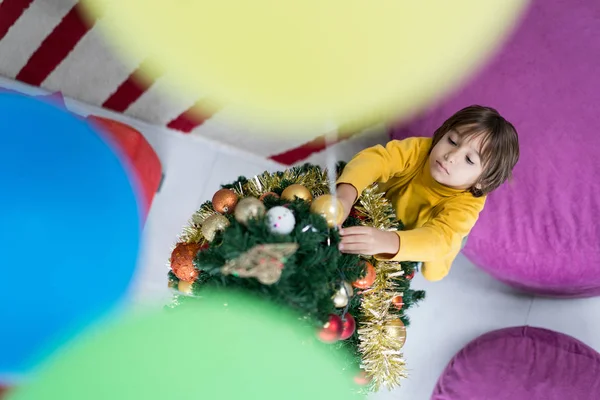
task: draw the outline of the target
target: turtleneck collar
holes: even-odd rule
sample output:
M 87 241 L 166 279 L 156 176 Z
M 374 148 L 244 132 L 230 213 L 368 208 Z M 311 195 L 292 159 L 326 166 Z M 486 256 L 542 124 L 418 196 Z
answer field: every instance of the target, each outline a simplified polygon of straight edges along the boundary
M 443 185 L 438 182 L 432 177 L 429 165 L 429 155 L 425 159 L 419 174 L 419 178 L 424 186 L 429 189 L 433 193 L 442 197 L 451 197 L 460 194 L 467 192 L 461 189 L 456 189 Z

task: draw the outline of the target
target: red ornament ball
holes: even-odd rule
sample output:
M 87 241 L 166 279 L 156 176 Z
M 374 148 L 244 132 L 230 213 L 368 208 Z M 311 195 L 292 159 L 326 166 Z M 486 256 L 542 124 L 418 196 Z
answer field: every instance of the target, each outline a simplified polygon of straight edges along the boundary
M 222 189 L 217 191 L 214 195 L 212 199 L 212 203 L 214 210 L 220 213 L 225 214 L 233 212 L 238 201 L 238 197 L 236 193 L 229 189 Z
M 352 284 L 355 288 L 362 289 L 366 289 L 372 286 L 374 282 L 376 277 L 376 273 L 375 269 L 371 263 L 365 262 L 366 273 L 364 277 L 359 279 Z
M 172 253 L 170 266 L 177 278 L 186 282 L 194 282 L 198 276 L 199 272 L 194 266 L 193 261 L 198 251 L 202 249 L 203 245 L 196 243 L 178 243 Z
M 359 213 L 357 209 L 353 207 L 350 212 L 349 216 L 360 220 L 365 220 L 366 218 L 365 216 Z
M 403 298 L 401 295 L 397 295 L 392 298 L 392 303 L 397 309 L 401 310 L 404 304 L 403 302 Z
M 406 275 L 405 277 L 407 280 L 411 280 L 413 279 L 415 275 L 415 271 L 413 270 L 411 273 Z
M 354 378 L 355 383 L 362 386 L 368 385 L 371 381 L 371 379 L 363 369 L 359 374 L 357 374 Z
M 343 322 L 341 317 L 335 314 L 330 314 L 328 322 L 324 326 L 318 333 L 319 339 L 327 343 L 332 343 L 337 341 L 340 337 L 342 333 L 343 329 Z
M 354 334 L 356 326 L 356 323 L 354 317 L 350 314 L 348 313 L 343 316 L 342 331 L 340 337 L 341 340 L 345 340 L 349 338 Z

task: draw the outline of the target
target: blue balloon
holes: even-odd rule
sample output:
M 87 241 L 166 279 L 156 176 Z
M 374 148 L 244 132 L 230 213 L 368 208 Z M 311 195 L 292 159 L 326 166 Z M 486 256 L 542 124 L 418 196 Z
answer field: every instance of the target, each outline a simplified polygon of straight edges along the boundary
M 113 150 L 89 125 L 66 112 L 46 103 L 18 94 L 0 94 L 0 231 L 0 382 L 25 376 L 46 356 L 92 321 L 100 317 L 117 304 L 126 292 L 134 273 L 139 247 L 140 217 L 134 191 L 126 170 Z

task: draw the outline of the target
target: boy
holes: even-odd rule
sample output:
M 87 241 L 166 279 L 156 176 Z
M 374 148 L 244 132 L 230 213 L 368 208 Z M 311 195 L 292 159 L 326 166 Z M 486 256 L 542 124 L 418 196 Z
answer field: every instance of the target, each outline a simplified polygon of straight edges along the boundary
M 379 187 L 393 204 L 397 216 L 405 226 L 405 231 L 383 231 L 369 227 L 350 227 L 341 230 L 340 251 L 354 254 L 375 255 L 380 259 L 423 262 L 422 272 L 425 278 L 432 281 L 440 280 L 447 275 L 454 259 L 461 248 L 461 244 L 471 230 L 484 206 L 486 195 L 496 189 L 509 178 L 519 157 L 518 137 L 515 128 L 494 109 L 475 105 L 462 109 L 447 120 L 435 132 L 433 138 L 410 138 L 399 141 L 391 141 L 384 147 L 380 145 L 361 151 L 348 163 L 338 181 L 337 194 L 344 207 L 345 220 L 359 194 L 372 183 L 379 182 Z

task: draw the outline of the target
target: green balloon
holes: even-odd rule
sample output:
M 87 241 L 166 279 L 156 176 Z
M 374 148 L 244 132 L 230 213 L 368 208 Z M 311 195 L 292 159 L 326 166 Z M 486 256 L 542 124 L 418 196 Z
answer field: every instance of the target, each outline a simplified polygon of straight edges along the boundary
M 347 355 L 315 340 L 315 330 L 296 316 L 271 304 L 236 294 L 210 294 L 200 300 L 188 301 L 178 307 L 124 319 L 86 333 L 61 351 L 42 368 L 31 383 L 14 391 L 8 398 L 12 400 L 107 400 L 169 400 L 201 399 L 205 400 L 252 399 L 345 400 L 363 397 L 353 381 L 356 371 L 347 367 Z

